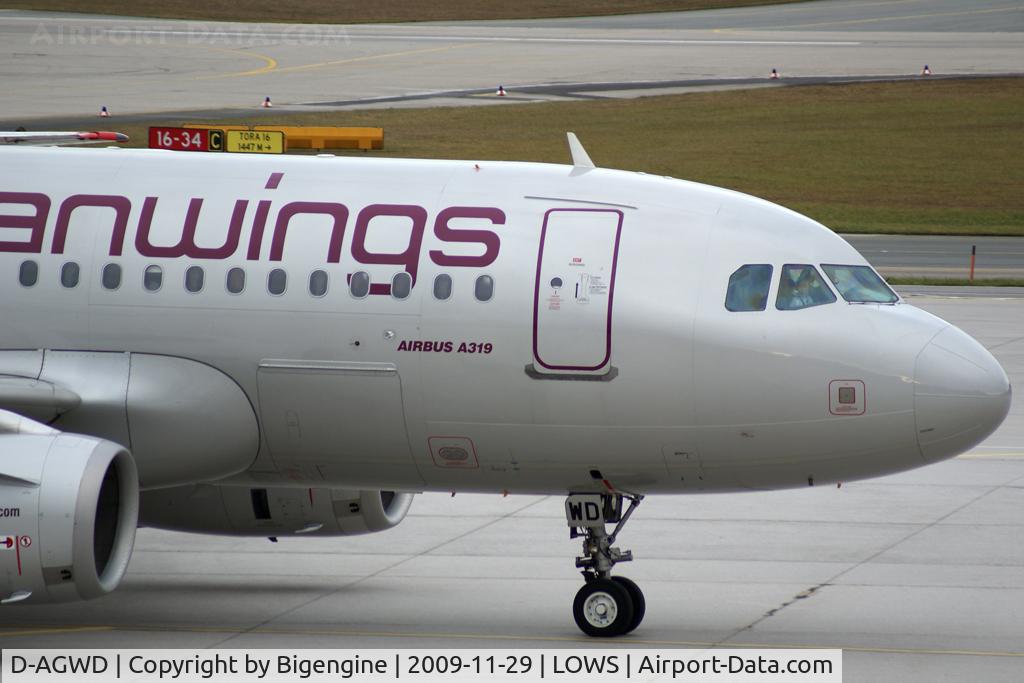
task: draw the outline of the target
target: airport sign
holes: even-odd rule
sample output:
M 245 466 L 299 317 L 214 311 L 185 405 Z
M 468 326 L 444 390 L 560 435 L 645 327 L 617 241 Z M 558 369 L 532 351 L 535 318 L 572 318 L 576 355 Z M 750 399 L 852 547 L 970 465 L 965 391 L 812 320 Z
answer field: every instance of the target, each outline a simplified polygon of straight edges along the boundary
M 149 127 L 149 148 L 158 149 L 166 149 L 178 151 L 224 151 L 224 131 L 208 129 L 193 129 L 174 127 Z
M 273 154 L 280 154 L 285 152 L 285 134 L 281 131 L 230 130 L 226 132 L 226 151 L 235 152 Z

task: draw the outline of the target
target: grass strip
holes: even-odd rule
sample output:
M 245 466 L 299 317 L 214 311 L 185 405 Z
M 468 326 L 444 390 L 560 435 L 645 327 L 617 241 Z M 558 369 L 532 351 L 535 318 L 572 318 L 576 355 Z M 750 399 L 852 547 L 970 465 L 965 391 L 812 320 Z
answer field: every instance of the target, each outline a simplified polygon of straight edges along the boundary
M 516 103 L 504 100 L 491 106 L 335 111 L 253 117 L 253 124 L 380 126 L 385 129 L 385 150 L 357 155 L 484 160 L 523 160 L 562 163 L 569 161 L 563 132 L 575 130 L 598 166 L 643 171 L 726 187 L 769 199 L 812 217 L 838 231 L 897 234 L 1024 235 L 1024 98 L 1024 78 L 994 78 L 791 87 L 576 102 Z M 132 135 L 132 146 L 146 146 L 147 126 L 113 126 Z M 165 125 L 182 125 L 187 119 L 168 120 Z M 237 125 L 244 119 L 220 121 Z
M 426 2 L 422 0 L 376 0 L 364 2 L 339 2 L 335 0 L 295 0 L 291 2 L 276 0 L 253 0 L 243 3 L 231 0 L 135 0 L 131 4 L 120 0 L 7 0 L 5 8 L 179 19 L 292 23 L 324 23 L 328 24 L 550 18 L 559 17 L 592 16 L 723 8 L 790 3 L 795 0 L 590 0 L 586 3 L 570 0 L 453 0 Z

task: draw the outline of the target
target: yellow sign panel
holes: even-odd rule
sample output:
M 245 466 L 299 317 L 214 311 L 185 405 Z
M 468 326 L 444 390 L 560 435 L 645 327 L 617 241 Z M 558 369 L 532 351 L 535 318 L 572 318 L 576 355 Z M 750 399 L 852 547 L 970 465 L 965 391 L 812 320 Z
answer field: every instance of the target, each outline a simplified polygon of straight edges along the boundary
M 285 153 L 285 134 L 280 131 L 226 130 L 226 151 L 231 152 L 258 153 Z

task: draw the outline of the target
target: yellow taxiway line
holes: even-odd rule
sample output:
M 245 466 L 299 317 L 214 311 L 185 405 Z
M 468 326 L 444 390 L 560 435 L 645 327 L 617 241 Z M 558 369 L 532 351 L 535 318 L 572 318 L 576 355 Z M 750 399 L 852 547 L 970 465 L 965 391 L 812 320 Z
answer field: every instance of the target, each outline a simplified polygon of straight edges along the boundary
M 594 644 L 594 639 L 581 636 L 532 636 L 501 634 L 460 633 L 440 632 L 408 632 L 364 631 L 337 629 L 270 629 L 266 628 L 251 630 L 244 628 L 134 625 L 98 625 L 73 628 L 36 629 L 32 631 L 12 632 L 0 631 L 0 637 L 8 637 L 92 630 L 129 632 L 133 631 L 253 635 L 359 637 L 405 639 L 456 639 L 486 641 L 498 641 L 568 643 L 581 643 Z M 847 652 L 894 654 L 1024 658 L 1024 651 L 1012 651 L 930 648 L 896 648 L 797 643 L 722 643 L 706 641 L 667 640 L 634 638 L 630 637 L 616 642 L 625 645 L 649 645 L 692 648 L 773 649 L 841 649 Z
M 12 631 L 8 631 L 0 629 L 0 638 L 7 637 L 22 637 L 36 635 L 45 635 L 65 633 L 102 632 L 117 630 L 115 626 L 83 626 L 81 627 L 39 628 L 26 630 Z
M 1004 451 L 995 450 L 985 453 L 976 451 L 963 454 L 954 459 L 998 459 L 1002 458 L 1011 459 L 1017 459 L 1024 458 L 1024 451 Z
M 462 43 L 438 47 L 425 48 L 364 56 L 282 68 L 276 70 L 277 73 L 289 73 L 362 62 L 438 52 L 477 46 L 479 43 Z
M 195 46 L 206 50 L 239 56 L 250 57 L 262 60 L 265 64 L 261 68 L 237 72 L 204 76 L 197 76 L 195 80 L 206 80 L 236 77 L 240 77 L 260 75 L 277 70 L 278 64 L 277 60 L 270 56 L 245 50 L 225 48 L 219 48 L 207 46 Z

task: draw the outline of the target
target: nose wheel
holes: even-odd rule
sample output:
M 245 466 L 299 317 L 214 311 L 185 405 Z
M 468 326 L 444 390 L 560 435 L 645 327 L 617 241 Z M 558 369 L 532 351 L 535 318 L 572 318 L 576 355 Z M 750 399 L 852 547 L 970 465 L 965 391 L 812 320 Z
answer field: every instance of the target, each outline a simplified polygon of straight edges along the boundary
M 572 538 L 583 537 L 583 554 L 576 558 L 576 566 L 581 569 L 586 583 L 577 593 L 573 603 L 573 616 L 579 628 L 588 635 L 595 637 L 612 637 L 626 634 L 638 627 L 645 615 L 646 603 L 643 594 L 635 582 L 625 577 L 610 575 L 615 563 L 633 560 L 632 552 L 613 547 L 615 539 L 643 497 L 611 493 L 607 494 L 577 494 L 568 496 L 566 503 L 566 516 Z M 628 500 L 630 504 L 626 512 L 622 513 L 623 500 Z M 606 531 L 606 524 L 616 524 L 611 534 Z

